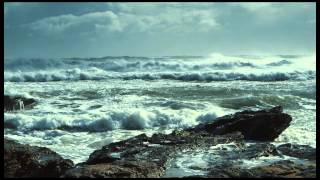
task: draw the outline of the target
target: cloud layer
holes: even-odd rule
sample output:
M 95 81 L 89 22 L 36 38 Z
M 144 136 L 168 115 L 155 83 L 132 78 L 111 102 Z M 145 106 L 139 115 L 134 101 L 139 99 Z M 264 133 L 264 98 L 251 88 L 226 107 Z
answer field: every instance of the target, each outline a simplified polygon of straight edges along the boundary
M 116 5 L 118 6 L 112 5 L 114 11 L 110 10 L 86 13 L 81 15 L 65 14 L 58 16 L 43 18 L 27 25 L 33 30 L 50 34 L 53 33 L 76 32 L 76 30 L 95 32 L 99 34 L 114 32 L 170 32 L 174 33 L 191 32 L 205 32 L 218 28 L 219 25 L 216 21 L 214 12 L 210 9 L 193 9 L 177 6 L 178 4 L 170 6 L 164 7 L 159 4 L 127 4 L 129 5 L 122 4 Z M 160 12 L 158 8 L 163 8 Z
M 316 19 L 315 14 L 315 3 L 5 3 L 5 54 L 9 57 L 14 55 L 25 56 L 57 56 L 61 57 L 66 56 L 125 55 L 159 55 L 190 54 L 203 55 L 213 52 L 219 52 L 231 54 L 248 54 L 265 52 L 270 53 L 301 53 L 315 50 L 315 25 Z M 79 52 L 80 49 L 86 49 L 86 51 Z

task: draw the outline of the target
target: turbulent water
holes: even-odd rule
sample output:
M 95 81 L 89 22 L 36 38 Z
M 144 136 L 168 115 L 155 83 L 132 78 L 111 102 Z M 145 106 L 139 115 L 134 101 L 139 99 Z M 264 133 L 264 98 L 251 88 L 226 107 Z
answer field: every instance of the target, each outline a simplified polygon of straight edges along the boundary
M 128 138 L 143 133 L 150 135 L 154 133 L 169 133 L 174 129 L 188 127 L 211 120 L 217 117 L 250 108 L 267 108 L 277 105 L 282 105 L 286 113 L 290 114 L 293 118 L 291 125 L 274 143 L 279 144 L 288 142 L 316 146 L 316 56 L 226 56 L 218 54 L 206 57 L 197 56 L 137 57 L 71 58 L 67 59 L 5 59 L 4 66 L 4 90 L 6 95 L 20 95 L 36 99 L 39 104 L 32 109 L 4 113 L 4 120 L 10 129 L 5 127 L 5 136 L 15 139 L 22 143 L 47 147 L 72 160 L 77 163 L 86 160 L 91 152 L 106 144 Z M 194 174 L 200 173 L 188 169 L 191 159 L 182 157 L 176 161 L 175 167 Z M 211 159 L 202 154 L 194 157 L 198 165 Z

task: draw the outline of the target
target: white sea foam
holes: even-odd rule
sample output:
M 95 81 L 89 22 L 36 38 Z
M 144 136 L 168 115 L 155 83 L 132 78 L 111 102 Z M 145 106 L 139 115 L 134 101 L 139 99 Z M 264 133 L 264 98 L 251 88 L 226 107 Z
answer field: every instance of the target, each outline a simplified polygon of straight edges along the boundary
M 267 108 L 277 105 L 282 105 L 285 112 L 293 117 L 291 124 L 280 136 L 275 143 L 281 144 L 290 142 L 315 146 L 316 142 L 316 108 L 315 57 L 286 57 L 282 56 L 264 57 L 227 56 L 219 54 L 207 57 L 113 57 L 80 59 L 82 58 L 43 60 L 5 60 L 5 74 L 4 94 L 14 96 L 21 96 L 34 99 L 38 102 L 33 108 L 4 114 L 5 136 L 15 139 L 22 143 L 47 147 L 57 152 L 66 158 L 70 158 L 76 162 L 80 162 L 86 160 L 91 152 L 111 142 L 122 140 L 143 133 L 150 135 L 154 133 L 167 133 L 176 128 L 182 128 L 213 120 L 217 117 L 250 108 Z M 203 162 L 193 169 L 188 168 L 181 173 L 198 174 L 204 173 L 201 168 L 207 161 L 205 157 L 195 156 L 196 162 Z M 189 167 L 194 163 L 185 158 L 176 166 Z M 232 150 L 233 146 L 217 146 L 217 148 Z
M 5 59 L 5 68 L 4 77 L 5 81 L 14 82 L 35 82 L 58 81 L 99 80 L 116 78 L 152 80 L 159 79 L 168 79 L 186 81 L 223 81 L 238 80 L 261 81 L 305 80 L 311 79 L 315 78 L 315 56 L 291 57 L 285 59 L 281 56 L 261 57 L 256 58 L 218 55 L 214 55 L 209 57 L 192 57 L 194 58 L 181 57 L 153 58 L 149 57 L 125 58 L 121 57 L 90 59 Z
M 120 78 L 126 80 L 140 79 L 145 80 L 162 80 L 169 79 L 167 80 L 192 81 L 206 82 L 217 81 L 231 81 L 236 80 L 259 81 L 274 81 L 297 80 L 301 80 L 299 81 L 315 79 L 316 73 L 315 71 L 311 71 L 275 72 L 259 72 L 253 73 L 253 71 L 243 72 L 197 72 L 179 73 L 175 72 L 165 73 L 161 72 L 149 73 L 121 73 L 123 74 L 116 73 L 112 73 L 96 68 L 92 68 L 88 70 L 73 69 L 71 70 L 64 70 L 28 72 L 5 72 L 5 81 L 12 82 L 37 82 L 60 81 L 68 81 L 91 80 L 96 80 L 115 79 Z
M 297 80 L 309 80 L 315 78 L 316 72 L 314 71 L 310 71 L 302 72 L 297 71 L 293 72 L 284 72 L 252 73 L 223 72 L 206 72 L 202 73 L 196 72 L 192 73 L 158 73 L 136 74 L 123 77 L 126 80 L 136 79 L 151 80 L 167 79 L 171 80 L 192 81 L 208 82 L 215 81 L 230 81 L 237 80 L 260 81 L 274 81 Z
M 122 130 L 120 129 L 116 131 L 110 131 L 97 133 L 79 132 L 71 132 L 59 130 L 32 131 L 30 131 L 27 133 L 18 131 L 15 133 L 7 133 L 5 129 L 5 137 L 16 140 L 21 143 L 36 146 L 40 146 L 49 148 L 54 151 L 59 153 L 63 158 L 67 158 L 72 160 L 75 164 L 86 161 L 91 153 L 95 150 L 100 149 L 101 147 L 110 143 L 120 141 L 140 134 L 145 133 L 150 137 L 153 133 L 160 132 L 165 133 L 158 129 L 146 129 L 142 131 L 140 130 Z
M 80 115 L 49 114 L 41 116 L 18 114 L 5 113 L 4 117 L 5 127 L 23 130 L 49 130 L 58 129 L 74 131 L 95 132 L 100 132 L 118 129 L 135 130 L 157 127 L 164 127 L 168 129 L 173 128 L 182 128 L 192 126 L 204 120 L 214 120 L 217 115 L 213 112 L 203 114 L 194 110 L 183 109 L 178 112 L 169 109 L 149 110 L 151 111 L 140 109 L 122 109 L 124 110 L 112 111 L 106 113 L 92 114 L 88 113 Z

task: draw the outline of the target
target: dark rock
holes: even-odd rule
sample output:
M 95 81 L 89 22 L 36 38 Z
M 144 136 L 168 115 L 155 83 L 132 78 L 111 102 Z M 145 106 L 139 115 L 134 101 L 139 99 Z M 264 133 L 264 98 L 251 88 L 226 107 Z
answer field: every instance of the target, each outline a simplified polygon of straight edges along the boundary
M 207 175 L 201 177 L 212 178 L 316 178 L 316 166 L 315 162 L 308 161 L 310 162 L 299 163 L 291 161 L 286 160 L 282 160 L 269 165 L 265 165 L 248 169 L 240 166 L 216 166 L 210 169 L 210 171 Z
M 61 156 L 47 148 L 25 145 L 20 144 L 12 140 L 4 139 L 4 177 L 10 178 L 13 177 L 58 177 L 65 172 L 69 168 L 73 167 L 73 163 L 71 160 L 63 159 Z
M 210 149 L 213 157 L 217 157 L 214 163 L 210 164 L 205 168 L 210 171 L 207 175 L 195 176 L 189 176 L 196 178 L 225 178 L 242 177 L 246 178 L 265 177 L 315 177 L 315 161 L 309 161 L 305 163 L 298 163 L 291 161 L 281 161 L 268 165 L 247 169 L 242 167 L 240 159 L 252 159 L 264 156 L 278 156 L 280 152 L 285 155 L 301 158 L 315 160 L 315 149 L 307 146 L 303 146 L 287 144 L 282 145 L 277 148 L 273 145 L 267 142 L 256 142 L 246 146 L 244 139 L 266 141 L 270 141 L 277 137 L 282 131 L 288 127 L 292 119 L 289 115 L 282 113 L 282 107 L 278 106 L 274 108 L 266 110 L 254 111 L 248 110 L 221 117 L 211 122 L 199 125 L 194 128 L 190 128 L 185 130 L 174 131 L 170 134 L 155 134 L 150 137 L 143 134 L 122 141 L 111 143 L 92 153 L 87 161 L 79 164 L 74 167 L 72 161 L 64 159 L 56 153 L 46 148 L 32 146 L 19 144 L 11 140 L 5 139 L 4 145 L 5 177 L 60 177 L 83 178 L 87 177 L 92 178 L 140 178 L 161 177 L 164 175 L 170 161 L 175 158 L 178 153 L 199 150 L 205 151 Z M 231 147 L 231 151 L 227 148 L 218 146 L 216 150 L 212 150 L 212 146 L 229 143 Z M 8 100 L 7 104 L 14 104 L 12 100 Z
M 271 141 L 275 139 L 289 126 L 292 119 L 290 115 L 282 113 L 282 106 L 278 106 L 268 110 L 264 110 L 256 111 L 247 110 L 233 114 L 234 115 L 227 115 L 216 119 L 211 122 L 199 125 L 193 128 L 186 129 L 190 132 L 197 132 L 204 131 L 210 133 L 214 135 L 220 135 L 237 131 L 241 132 L 246 140 Z
M 231 166 L 216 166 L 212 168 L 211 169 L 209 173 L 208 172 L 207 178 L 250 178 L 254 177 L 254 176 L 253 172 L 247 169 L 239 168 L 241 167 Z
M 84 165 L 67 171 L 62 177 L 67 178 L 145 178 L 160 177 L 162 174 L 164 170 L 163 168 L 159 168 L 156 164 L 148 162 L 140 162 L 132 161 L 134 162 L 126 161 L 117 161 L 113 163 L 103 163 L 92 165 Z
M 9 111 L 21 110 L 22 106 L 23 106 L 24 109 L 28 109 L 33 107 L 36 103 L 36 101 L 34 99 L 21 97 L 17 96 L 10 96 L 4 95 L 4 112 Z
M 316 176 L 316 166 L 315 162 L 308 161 L 308 162 L 299 163 L 287 160 L 282 160 L 284 161 L 279 161 L 270 165 L 265 166 L 257 167 L 250 169 L 253 173 L 255 177 L 264 178 L 270 177 L 275 178 L 315 178 Z
M 224 145 L 229 147 L 225 149 L 225 148 L 220 147 L 222 146 L 215 148 L 210 148 L 210 151 L 205 151 L 201 150 L 200 154 L 202 154 L 207 158 L 205 159 L 210 159 L 214 161 L 208 161 L 206 167 L 200 167 L 200 169 L 200 170 L 207 171 L 214 168 L 219 170 L 219 167 L 231 167 L 242 166 L 243 164 L 243 160 L 248 160 L 246 161 L 254 160 L 261 157 L 265 157 L 278 156 L 279 154 L 276 150 L 275 146 L 269 143 L 254 143 L 247 146 L 246 145 L 240 146 L 232 144 L 226 145 Z M 190 152 L 184 152 L 184 157 L 192 156 L 196 153 L 192 151 Z M 198 168 L 196 165 L 197 161 L 196 163 L 195 161 L 195 167 L 191 166 L 187 167 L 193 170 Z M 171 167 L 175 168 L 174 166 Z
M 282 113 L 282 107 L 279 106 L 268 110 L 252 111 L 248 110 L 219 118 L 213 122 L 204 124 L 185 130 L 175 131 L 170 134 L 155 134 L 151 137 L 142 134 L 129 139 L 104 146 L 99 150 L 94 151 L 86 162 L 80 164 L 76 167 L 67 171 L 63 177 L 160 177 L 164 175 L 168 164 L 178 153 L 200 149 L 207 150 L 212 146 L 234 142 L 237 151 L 224 152 L 217 150 L 217 157 L 222 157 L 220 161 L 218 160 L 216 165 L 223 167 L 231 166 L 234 161 L 242 158 L 249 159 L 265 156 L 272 156 L 279 155 L 274 145 L 267 143 L 256 143 L 247 147 L 244 145 L 244 139 L 260 140 L 269 141 L 275 139 L 284 129 L 288 127 L 291 120 L 289 115 Z M 220 174 L 214 177 L 234 177 L 241 176 L 248 177 L 252 176 L 251 172 L 240 172 L 235 167 L 232 169 L 223 169 Z
M 238 131 L 231 134 L 213 136 L 207 133 L 192 133 L 184 131 L 176 131 L 170 134 L 155 134 L 151 137 L 142 134 L 126 140 L 109 144 L 94 152 L 90 155 L 88 160 L 77 167 L 67 171 L 63 177 L 161 177 L 164 173 L 166 168 L 166 164 L 179 152 L 183 150 L 201 149 L 205 149 L 217 144 L 234 142 L 239 143 L 243 143 L 243 136 Z M 117 158 L 111 158 L 109 157 L 116 157 Z
M 279 155 L 278 151 L 277 151 L 275 146 L 273 144 L 265 143 L 254 143 L 256 144 L 249 145 L 244 151 L 240 153 L 240 158 L 238 159 L 242 158 L 251 159 L 264 156 L 266 157 L 271 156 L 275 156 Z
M 278 150 L 284 155 L 300 158 L 298 159 L 301 159 L 316 160 L 316 149 L 310 146 L 306 145 L 299 145 L 287 143 L 288 144 L 284 144 L 277 147 Z

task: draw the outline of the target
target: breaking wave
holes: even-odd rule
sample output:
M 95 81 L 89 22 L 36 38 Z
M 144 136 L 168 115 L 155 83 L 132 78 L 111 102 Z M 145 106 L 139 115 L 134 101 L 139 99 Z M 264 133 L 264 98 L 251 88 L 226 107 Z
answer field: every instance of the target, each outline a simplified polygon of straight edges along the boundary
M 182 56 L 164 57 L 114 57 L 92 58 L 47 59 L 5 59 L 4 64 L 4 80 L 8 82 L 37 82 L 60 81 L 97 80 L 116 78 L 121 78 L 126 80 L 137 79 L 149 80 L 166 79 L 186 81 L 219 81 L 238 80 L 261 81 L 305 80 L 311 79 L 315 78 L 315 56 L 309 57 L 286 57 L 290 59 L 285 59 L 281 56 L 252 58 L 248 57 L 216 55 L 208 57 L 186 57 Z
M 255 74 L 251 73 L 247 74 L 241 73 L 232 73 L 234 72 L 228 73 L 223 72 L 207 73 L 199 73 L 181 74 L 177 73 L 171 74 L 166 73 L 164 74 L 148 74 L 136 75 L 128 76 L 123 79 L 127 80 L 138 79 L 148 80 L 167 79 L 171 80 L 190 81 L 210 82 L 213 81 L 228 81 L 237 80 L 260 81 L 273 81 L 296 80 L 307 80 L 314 79 L 317 73 L 313 71 L 301 72 L 296 71 L 296 72 L 283 73 L 279 72 L 273 73 L 267 73 Z
M 307 71 L 303 72 L 299 71 L 289 72 L 279 72 L 257 73 L 224 72 L 206 72 L 202 73 L 198 72 L 182 73 L 138 73 L 134 74 L 130 73 L 112 73 L 96 68 L 90 68 L 92 69 L 85 70 L 75 69 L 63 71 L 57 71 L 47 72 L 45 71 L 39 72 L 17 73 L 5 72 L 5 82 L 38 82 L 61 81 L 69 81 L 92 80 L 100 80 L 115 79 L 132 80 L 136 79 L 147 80 L 158 80 L 165 79 L 169 80 L 190 81 L 206 82 L 217 81 L 231 81 L 236 80 L 259 81 L 274 81 L 297 80 L 310 80 L 316 78 L 316 71 Z
M 215 119 L 218 115 L 213 112 L 203 114 L 192 111 L 185 112 L 185 115 L 170 114 L 169 112 L 155 110 L 153 111 L 137 110 L 132 112 L 120 111 L 114 111 L 97 118 L 85 117 L 80 118 L 80 117 L 71 118 L 64 116 L 59 117 L 55 116 L 39 117 L 31 117 L 26 115 L 5 113 L 4 116 L 4 127 L 6 128 L 24 130 L 40 130 L 38 131 L 58 129 L 70 131 L 91 132 L 101 132 L 118 129 L 135 130 L 139 130 L 156 127 L 175 128 L 182 128 L 191 126 L 199 123 L 200 122 L 204 122 Z
M 228 69 L 239 67 L 255 67 L 257 66 L 247 61 L 215 62 L 217 61 L 205 61 L 202 59 L 191 59 L 161 58 L 133 58 L 131 59 L 119 57 L 117 58 L 108 58 L 74 59 L 9 59 L 5 60 L 4 66 L 6 71 L 21 71 L 28 72 L 36 70 L 43 70 L 66 69 L 70 69 L 75 68 L 86 69 L 92 67 L 97 67 L 105 71 L 122 72 L 149 71 L 176 71 L 199 70 Z

